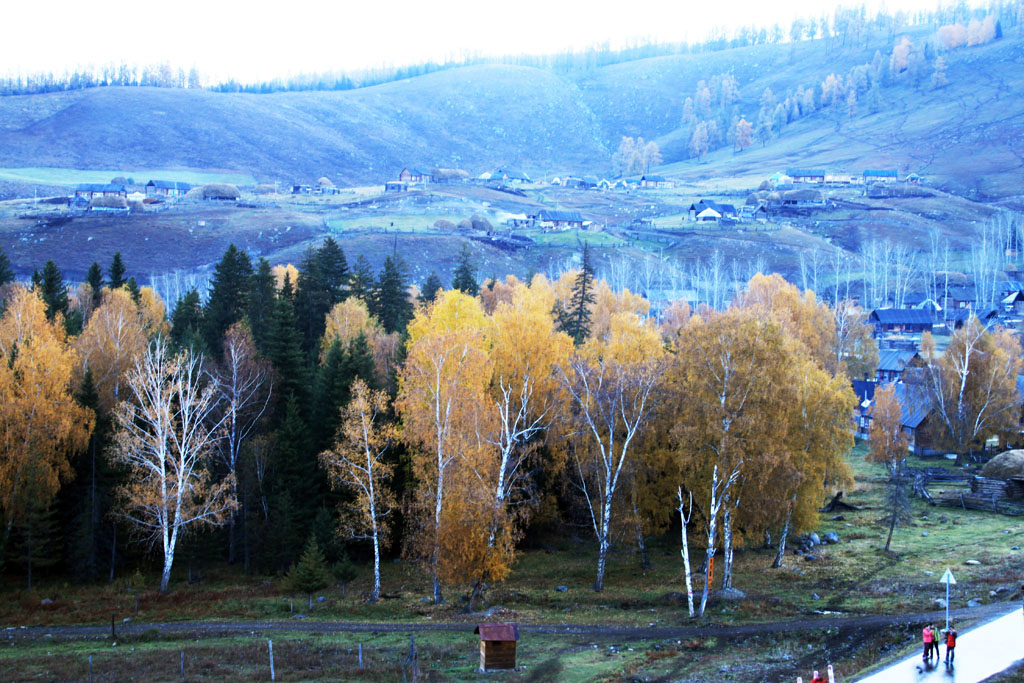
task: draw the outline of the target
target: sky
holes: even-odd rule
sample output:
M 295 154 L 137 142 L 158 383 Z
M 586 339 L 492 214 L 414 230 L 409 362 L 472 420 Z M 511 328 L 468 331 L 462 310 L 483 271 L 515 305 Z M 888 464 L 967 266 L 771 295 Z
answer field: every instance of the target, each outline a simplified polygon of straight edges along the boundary
M 629 0 L 517 0 L 500 2 L 483 0 L 376 0 L 372 2 L 353 0 L 273 2 L 222 0 L 121 3 L 93 6 L 78 0 L 45 0 L 39 3 L 8 3 L 0 12 L 0 74 L 49 72 L 62 73 L 80 67 L 124 62 L 139 65 L 166 62 L 187 69 L 195 65 L 208 83 L 234 78 L 247 83 L 302 73 L 347 71 L 474 56 L 553 53 L 608 42 L 616 48 L 638 41 L 672 42 L 704 40 L 712 27 L 770 26 L 777 22 L 787 30 L 794 18 L 830 14 L 836 5 L 823 0 L 648 0 L 642 3 Z M 909 10 L 935 7 L 935 0 L 894 0 L 890 6 Z M 883 4 L 882 0 L 866 0 L 870 14 Z

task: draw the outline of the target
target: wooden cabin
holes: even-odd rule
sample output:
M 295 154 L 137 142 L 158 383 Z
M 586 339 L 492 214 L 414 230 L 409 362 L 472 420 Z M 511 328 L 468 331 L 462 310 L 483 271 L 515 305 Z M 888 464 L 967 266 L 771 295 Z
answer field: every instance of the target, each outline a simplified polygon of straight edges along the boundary
M 518 627 L 516 623 L 495 623 L 491 624 L 479 624 L 473 632 L 480 635 L 480 671 L 485 672 L 499 670 L 512 670 L 516 668 L 516 650 L 518 638 Z

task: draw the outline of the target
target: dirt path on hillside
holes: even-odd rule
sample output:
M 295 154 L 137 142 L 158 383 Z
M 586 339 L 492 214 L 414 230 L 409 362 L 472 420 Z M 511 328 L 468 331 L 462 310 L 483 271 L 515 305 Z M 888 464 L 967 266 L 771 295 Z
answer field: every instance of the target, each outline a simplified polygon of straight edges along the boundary
M 519 623 L 520 632 L 559 636 L 580 636 L 627 641 L 652 639 L 727 638 L 789 632 L 884 628 L 889 626 L 925 623 L 945 619 L 945 611 L 898 615 L 826 616 L 788 621 L 736 625 L 717 625 L 712 622 L 694 625 L 647 627 L 631 627 L 594 624 L 541 624 Z M 117 635 L 139 635 L 154 630 L 162 636 L 181 635 L 191 638 L 207 638 L 248 632 L 253 634 L 274 632 L 369 633 L 472 632 L 477 622 L 453 623 L 389 623 L 295 620 L 288 621 L 228 621 L 151 623 L 131 621 L 114 623 Z M 110 637 L 111 625 L 0 627 L 0 633 L 7 641 L 49 638 L 62 639 L 92 639 Z M 950 616 L 958 621 L 989 618 L 1020 608 L 1019 603 L 1013 602 L 950 610 Z

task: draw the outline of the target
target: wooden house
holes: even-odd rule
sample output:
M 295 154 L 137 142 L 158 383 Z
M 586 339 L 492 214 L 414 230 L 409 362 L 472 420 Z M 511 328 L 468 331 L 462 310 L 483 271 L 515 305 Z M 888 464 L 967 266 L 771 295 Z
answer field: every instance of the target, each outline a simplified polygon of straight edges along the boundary
M 514 184 L 531 183 L 532 181 L 528 175 L 521 171 L 516 169 L 498 169 L 490 174 L 489 180 L 493 183 L 507 183 Z
M 876 309 L 869 315 L 869 321 L 875 328 L 875 335 L 879 336 L 885 333 L 920 333 L 926 331 L 932 332 L 934 324 L 934 319 L 930 311 L 918 309 Z
M 898 179 L 898 172 L 894 169 L 868 169 L 863 172 L 863 182 L 866 184 L 880 182 L 896 182 Z
M 944 300 L 944 307 L 947 309 L 966 309 L 973 308 L 977 301 L 977 291 L 974 287 L 968 286 L 954 286 L 950 285 L 946 289 Z
M 292 194 L 300 195 L 303 194 L 313 194 L 313 187 L 310 185 L 300 184 L 296 184 L 292 186 Z
M 127 189 L 124 185 L 118 184 L 79 184 L 76 189 L 74 196 L 88 201 L 96 197 L 118 197 L 127 198 Z
M 473 631 L 480 636 L 480 671 L 484 672 L 500 670 L 512 670 L 516 668 L 516 653 L 518 637 L 518 627 L 516 623 L 494 623 L 492 624 L 480 624 Z
M 812 169 L 792 168 L 786 170 L 786 175 L 790 177 L 793 183 L 825 183 L 826 171 L 822 169 Z
M 674 182 L 660 175 L 643 175 L 640 179 L 640 186 L 644 188 L 669 188 L 674 187 Z
M 399 181 L 405 183 L 427 183 L 431 182 L 433 177 L 431 172 L 415 168 L 403 168 L 399 175 Z
M 908 438 L 908 451 L 919 455 L 934 454 L 933 444 L 928 435 L 928 422 L 934 412 L 934 408 L 922 385 L 915 383 L 896 382 L 887 384 L 871 380 L 854 380 L 851 385 L 858 400 L 854 418 L 854 431 L 859 438 L 869 439 L 871 420 L 871 409 L 874 404 L 875 393 L 878 388 L 892 386 L 901 407 L 901 428 Z
M 408 184 L 400 181 L 386 181 L 384 188 L 384 193 L 399 192 L 404 192 L 408 190 Z
M 584 220 L 581 214 L 575 211 L 555 210 L 543 209 L 537 213 L 536 220 L 544 230 L 566 230 L 575 228 L 579 229 L 583 227 Z
M 879 362 L 876 372 L 876 381 L 883 383 L 902 381 L 908 367 L 920 367 L 925 364 L 918 352 L 893 349 L 879 351 Z
M 146 196 L 155 196 L 182 197 L 193 187 L 189 184 L 175 181 L 151 180 L 145 185 L 145 192 Z

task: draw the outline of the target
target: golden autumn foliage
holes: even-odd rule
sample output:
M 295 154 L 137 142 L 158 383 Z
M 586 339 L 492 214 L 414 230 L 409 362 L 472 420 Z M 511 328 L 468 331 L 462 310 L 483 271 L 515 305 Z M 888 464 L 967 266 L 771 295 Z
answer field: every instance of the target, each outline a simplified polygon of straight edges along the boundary
M 607 335 L 610 331 L 612 317 L 621 313 L 630 313 L 642 317 L 646 316 L 650 309 L 650 304 L 645 298 L 626 289 L 615 293 L 604 280 L 596 280 L 594 290 L 594 303 L 591 309 L 592 313 L 590 332 L 592 336 Z
M 291 264 L 280 264 L 273 266 L 272 271 L 275 281 L 275 288 L 279 291 L 283 288 L 286 278 L 294 287 L 298 280 L 299 274 L 298 268 Z
M 70 476 L 69 455 L 85 447 L 95 420 L 93 412 L 81 406 L 74 400 L 71 389 L 74 368 L 78 363 L 78 354 L 68 345 L 60 315 L 52 323 L 46 319 L 45 304 L 35 292 L 19 286 L 11 288 L 0 324 L 0 466 L 0 508 L 8 528 L 19 519 L 28 503 L 48 502 L 57 491 L 62 480 Z
M 907 456 L 908 438 L 902 428 L 902 408 L 892 384 L 876 389 L 872 406 L 870 410 L 871 420 L 869 432 L 870 440 L 869 460 L 885 464 L 892 470 Z
M 92 314 L 82 333 L 73 343 L 82 361 L 76 369 L 79 382 L 87 369 L 91 370 L 100 401 L 100 409 L 108 414 L 123 397 L 121 393 L 126 374 L 145 352 L 148 341 L 147 325 L 152 324 L 147 320 L 127 289 L 121 288 L 116 290 L 104 290 L 101 303 Z
M 325 319 L 326 327 L 321 343 L 320 359 L 321 363 L 336 340 L 346 347 L 361 334 L 365 337 L 372 353 L 377 376 L 383 378 L 389 377 L 398 351 L 399 337 L 397 333 L 387 334 L 376 319 L 370 313 L 365 303 L 360 298 L 350 297 L 332 307 Z

